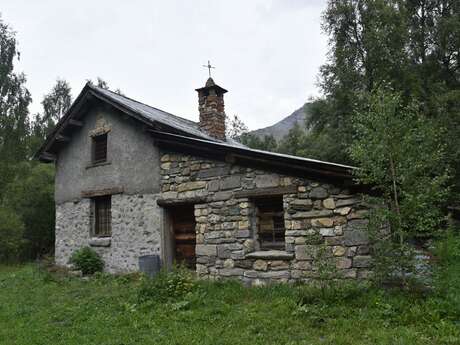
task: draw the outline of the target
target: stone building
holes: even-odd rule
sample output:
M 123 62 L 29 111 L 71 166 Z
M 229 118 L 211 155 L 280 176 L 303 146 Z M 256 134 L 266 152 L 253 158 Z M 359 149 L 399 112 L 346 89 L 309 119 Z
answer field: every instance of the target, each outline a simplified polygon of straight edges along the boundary
M 358 279 L 367 277 L 371 268 L 366 227 L 366 208 L 358 187 L 352 183 L 352 167 L 321 161 L 251 149 L 225 137 L 224 89 L 209 78 L 204 87 L 197 89 L 199 102 L 199 123 L 189 121 L 104 89 L 87 84 L 64 117 L 59 122 L 37 154 L 40 160 L 54 163 L 56 167 L 55 191 L 56 211 L 56 263 L 66 266 L 73 251 L 85 246 L 92 246 L 103 258 L 108 272 L 128 272 L 139 270 L 139 258 L 146 255 L 159 255 L 163 265 L 168 267 L 175 262 L 183 263 L 205 278 L 234 277 L 253 284 L 275 281 L 309 280 L 316 277 L 321 263 L 325 261 L 339 278 Z

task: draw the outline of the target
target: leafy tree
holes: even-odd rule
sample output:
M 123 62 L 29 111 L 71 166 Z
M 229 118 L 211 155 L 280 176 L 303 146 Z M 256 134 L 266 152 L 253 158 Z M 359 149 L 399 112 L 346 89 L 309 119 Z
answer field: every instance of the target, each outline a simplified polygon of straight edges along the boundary
M 458 126 L 460 122 L 458 99 L 460 88 L 460 65 L 459 61 L 460 41 L 460 2 L 456 0 L 329 0 L 327 8 L 323 16 L 323 29 L 328 34 L 330 49 L 327 63 L 320 68 L 320 84 L 324 97 L 316 101 L 311 110 L 312 115 L 307 123 L 315 134 L 330 138 L 325 141 L 334 144 L 326 147 L 323 153 L 327 159 L 347 163 L 351 161 L 346 151 L 353 139 L 354 129 L 351 119 L 355 111 L 361 111 L 367 107 L 363 94 L 371 92 L 380 86 L 388 84 L 400 94 L 400 101 L 407 106 L 413 98 L 419 103 L 421 112 L 447 129 L 446 138 L 453 144 L 448 146 L 448 156 L 455 166 L 460 167 Z M 456 180 L 460 181 L 458 172 Z
M 279 144 L 278 151 L 279 152 L 294 155 L 302 155 L 302 151 L 305 147 L 304 143 L 306 135 L 305 130 L 296 122 L 293 127 L 289 131 L 287 135 L 283 138 Z
M 14 71 L 14 60 L 20 57 L 16 47 L 16 40 L 14 32 L 0 19 L 0 123 L 0 196 L 2 195 L 4 187 L 14 176 L 13 166 L 16 161 L 26 159 L 28 151 L 28 134 L 30 126 L 28 115 L 28 107 L 31 101 L 31 96 L 25 85 L 26 80 L 25 75 Z
M 251 148 L 255 149 L 268 151 L 275 152 L 277 151 L 277 142 L 273 135 L 265 135 L 262 139 L 258 136 L 250 133 L 243 133 L 240 139 L 243 144 Z
M 54 246 L 55 209 L 54 202 L 54 167 L 47 164 L 23 162 L 17 166 L 15 179 L 7 186 L 4 199 L 4 204 L 13 209 L 24 225 L 23 234 L 23 238 L 27 241 L 22 248 L 22 254 L 24 258 L 30 259 L 34 259 L 39 255 L 51 252 Z
M 71 89 L 67 81 L 59 78 L 49 93 L 45 95 L 41 103 L 43 107 L 43 114 L 35 114 L 34 118 L 31 125 L 30 142 L 29 144 L 30 148 L 30 156 L 32 156 L 38 149 L 45 139 L 48 133 L 54 128 L 56 124 L 71 106 L 72 102 Z
M 226 117 L 226 136 L 235 140 L 241 141 L 240 140 L 241 136 L 246 133 L 248 132 L 248 128 L 242 120 L 236 115 L 232 116 L 234 117 Z
M 391 256 L 393 261 L 392 265 L 386 264 L 388 269 L 398 265 L 404 277 L 404 272 L 409 269 L 410 253 L 407 244 L 407 239 L 431 237 L 440 226 L 443 219 L 442 210 L 449 192 L 449 169 L 446 160 L 446 147 L 442 137 L 445 130 L 434 121 L 426 117 L 421 113 L 419 104 L 415 102 L 403 105 L 400 94 L 379 87 L 369 98 L 369 108 L 365 111 L 354 113 L 353 124 L 356 134 L 349 150 L 351 156 L 361 167 L 355 174 L 361 183 L 373 186 L 381 193 L 384 202 L 389 208 L 380 208 L 378 228 L 388 223 L 391 230 L 389 242 L 396 245 L 390 249 L 397 249 L 398 256 Z M 388 252 L 381 256 L 388 259 Z
M 100 77 L 97 77 L 96 83 L 95 81 L 94 83 L 91 79 L 87 80 L 87 82 L 98 87 L 106 90 L 110 90 L 109 84 L 104 80 Z M 118 88 L 113 91 L 114 92 L 120 95 L 123 95 L 122 91 Z
M 24 229 L 24 225 L 14 211 L 9 208 L 4 207 L 0 207 L 0 262 L 14 262 L 18 260 L 20 252 L 24 243 L 24 239 L 22 237 L 22 233 Z
M 42 101 L 43 111 L 43 117 L 45 121 L 49 119 L 56 123 L 60 120 L 60 119 L 70 107 L 72 102 L 71 89 L 67 81 L 58 78 L 55 85 L 49 93 L 45 95 Z

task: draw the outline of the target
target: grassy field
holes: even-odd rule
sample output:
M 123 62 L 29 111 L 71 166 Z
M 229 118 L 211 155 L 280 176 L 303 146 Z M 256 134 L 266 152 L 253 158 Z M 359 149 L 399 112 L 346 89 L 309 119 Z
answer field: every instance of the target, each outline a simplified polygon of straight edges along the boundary
M 98 275 L 87 280 L 52 275 L 39 271 L 33 265 L 0 267 L 0 344 L 34 345 L 109 344 L 117 345 L 136 344 L 352 344 L 460 344 L 460 292 L 458 278 L 454 284 L 451 279 L 441 293 L 421 294 L 386 291 L 354 286 L 344 287 L 337 292 L 327 292 L 302 286 L 276 286 L 247 289 L 235 282 L 215 283 L 205 282 L 193 283 L 191 292 L 169 301 L 140 303 L 139 298 L 141 279 L 134 277 L 110 277 L 106 275 Z M 446 276 L 460 273 L 458 267 Z

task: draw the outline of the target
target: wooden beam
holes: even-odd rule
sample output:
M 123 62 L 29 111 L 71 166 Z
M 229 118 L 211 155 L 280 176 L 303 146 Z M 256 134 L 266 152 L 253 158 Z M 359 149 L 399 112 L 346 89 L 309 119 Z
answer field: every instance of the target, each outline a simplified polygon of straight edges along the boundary
M 77 127 L 81 127 L 83 126 L 83 122 L 78 120 L 72 119 L 71 118 L 68 122 L 69 125 Z
M 48 152 L 44 152 L 40 154 L 39 158 L 41 161 L 48 162 L 52 162 L 56 160 L 57 156 Z
M 119 194 L 123 193 L 123 187 L 113 187 L 115 188 L 111 188 L 96 190 L 89 190 L 81 192 L 81 196 L 84 198 L 88 198 L 100 196 L 110 195 Z
M 208 198 L 204 197 L 193 197 L 195 198 L 174 199 L 159 199 L 157 200 L 157 204 L 162 207 L 170 207 L 187 205 L 196 204 L 206 203 Z
M 292 194 L 297 193 L 297 186 L 289 186 L 285 187 L 276 187 L 260 188 L 253 190 L 238 191 L 234 193 L 234 198 L 259 198 L 273 196 L 280 196 L 286 194 Z
M 56 141 L 63 142 L 68 142 L 70 141 L 70 137 L 65 136 L 60 134 L 59 133 L 56 137 Z

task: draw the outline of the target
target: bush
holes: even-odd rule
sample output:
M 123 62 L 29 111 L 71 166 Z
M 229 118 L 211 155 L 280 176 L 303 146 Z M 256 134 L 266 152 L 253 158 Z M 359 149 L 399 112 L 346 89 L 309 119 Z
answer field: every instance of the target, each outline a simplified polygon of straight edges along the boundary
M 20 253 L 25 241 L 23 239 L 24 224 L 22 222 L 15 212 L 10 209 L 4 207 L 0 207 L 0 262 L 4 262 L 8 263 L 15 262 L 19 260 Z
M 104 263 L 100 256 L 92 249 L 88 247 L 83 247 L 72 254 L 70 261 L 77 269 L 81 270 L 83 274 L 87 275 L 88 274 L 93 274 L 97 272 L 102 272 L 104 265 Z
M 152 279 L 146 277 L 142 282 L 138 292 L 138 298 L 141 303 L 147 302 L 162 303 L 179 300 L 190 294 L 196 289 L 197 285 L 194 280 L 191 272 L 184 268 L 180 267 L 176 267 L 170 271 L 163 270 L 159 272 L 157 276 Z

